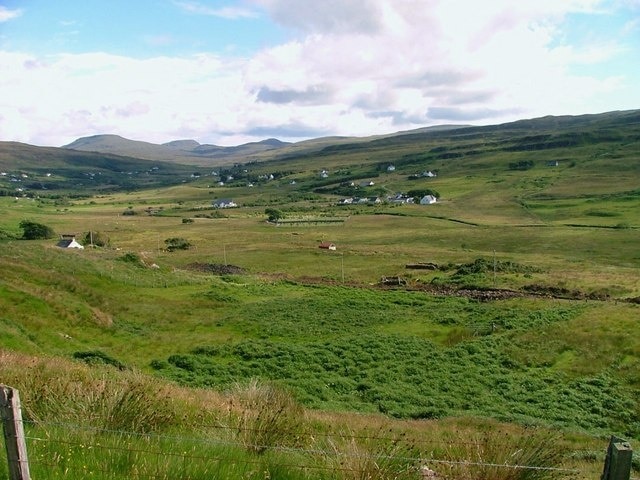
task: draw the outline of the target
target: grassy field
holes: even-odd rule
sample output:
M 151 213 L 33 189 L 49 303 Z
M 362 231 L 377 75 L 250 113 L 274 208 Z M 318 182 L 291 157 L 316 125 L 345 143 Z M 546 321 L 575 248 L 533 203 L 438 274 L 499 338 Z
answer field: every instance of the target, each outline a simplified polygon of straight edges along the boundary
M 640 440 L 640 345 L 638 333 L 640 195 L 636 124 L 632 122 L 613 136 L 610 127 L 578 126 L 550 133 L 479 131 L 378 139 L 228 169 L 237 179 L 222 186 L 205 177 L 171 187 L 119 192 L 94 192 L 81 198 L 0 196 L 0 347 L 10 356 L 19 353 L 38 358 L 70 359 L 59 367 L 72 372 L 82 358 L 101 373 L 103 362 L 125 369 L 110 371 L 114 378 L 139 371 L 157 388 L 178 384 L 187 397 L 198 391 L 224 392 L 257 379 L 287 391 L 299 406 L 316 415 L 340 415 L 340 421 L 356 430 L 362 415 L 372 415 L 400 429 L 451 429 L 472 421 L 467 431 L 482 432 L 484 423 L 556 430 L 572 450 L 589 449 L 612 434 Z M 59 234 L 94 232 L 110 240 L 108 246 L 68 252 L 55 246 L 57 239 L 22 241 L 19 222 L 26 219 L 46 224 Z M 436 205 L 337 204 L 344 196 L 379 197 L 428 188 L 441 194 Z M 17 356 L 0 367 L 0 381 L 28 389 L 34 387 L 16 373 Z M 212 200 L 232 197 L 241 208 L 213 209 Z M 214 417 L 227 408 L 218 400 L 189 408 L 211 410 Z M 186 239 L 191 248 L 169 252 L 167 239 Z M 285 223 L 267 222 L 266 208 L 281 210 Z M 594 469 L 601 456 L 583 455 L 581 469 Z M 381 285 L 382 277 L 401 278 L 401 286 Z M 335 242 L 337 251 L 318 249 L 320 242 Z M 431 269 L 408 269 L 407 264 L 432 263 Z M 372 187 L 352 187 L 365 179 L 375 181 Z M 437 171 L 437 177 L 414 176 L 428 170 Z M 192 428 L 176 422 L 169 429 Z

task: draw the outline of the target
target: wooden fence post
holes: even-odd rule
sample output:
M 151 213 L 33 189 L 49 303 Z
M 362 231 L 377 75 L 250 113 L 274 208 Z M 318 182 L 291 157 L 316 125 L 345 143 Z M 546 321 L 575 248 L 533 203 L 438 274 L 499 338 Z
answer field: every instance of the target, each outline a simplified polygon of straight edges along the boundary
M 601 480 L 629 480 L 630 476 L 632 460 L 632 449 L 629 443 L 622 439 L 612 436 L 608 448 Z
M 2 419 L 9 471 L 9 480 L 30 480 L 29 465 L 28 465 L 26 445 L 18 391 L 10 387 L 4 385 L 0 385 L 0 418 Z

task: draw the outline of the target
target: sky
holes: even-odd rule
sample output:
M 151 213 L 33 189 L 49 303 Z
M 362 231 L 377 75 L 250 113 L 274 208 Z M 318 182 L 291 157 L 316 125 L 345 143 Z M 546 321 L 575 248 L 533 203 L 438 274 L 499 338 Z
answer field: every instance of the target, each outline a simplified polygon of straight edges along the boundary
M 444 124 L 486 125 L 549 115 L 573 115 L 640 108 L 640 0 L 63 0 L 0 0 L 0 140 L 59 147 L 85 135 L 110 134 L 156 143 L 182 139 L 227 146 L 273 138 L 292 142 L 327 136 L 368 136 Z

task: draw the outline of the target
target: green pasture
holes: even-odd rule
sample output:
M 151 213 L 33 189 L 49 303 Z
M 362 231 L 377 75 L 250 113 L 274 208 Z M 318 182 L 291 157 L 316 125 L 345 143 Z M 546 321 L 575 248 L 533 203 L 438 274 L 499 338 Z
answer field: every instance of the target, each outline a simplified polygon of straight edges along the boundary
M 417 290 L 382 290 L 366 284 L 341 281 L 342 256 L 311 247 L 308 255 L 315 261 L 299 268 L 315 269 L 309 276 L 266 269 L 266 263 L 278 265 L 274 254 L 261 262 L 261 269 L 242 275 L 213 276 L 188 270 L 188 262 L 208 260 L 189 251 L 178 266 L 164 264 L 169 253 L 140 252 L 133 262 L 122 250 L 101 249 L 67 252 L 38 242 L 12 241 L 5 244 L 0 293 L 3 309 L 0 322 L 4 347 L 34 354 L 44 352 L 68 357 L 79 352 L 99 351 L 123 364 L 195 386 L 221 389 L 239 380 L 257 378 L 278 382 L 294 391 L 299 401 L 312 408 L 386 413 L 397 417 L 434 418 L 470 414 L 517 422 L 549 424 L 594 432 L 611 430 L 637 437 L 635 418 L 640 346 L 635 339 L 637 306 L 626 303 L 525 298 L 488 302 L 455 297 L 436 296 Z M 492 283 L 492 272 L 467 274 L 462 281 Z M 365 265 L 365 255 L 351 254 L 362 263 L 360 275 L 371 274 Z M 543 274 L 533 270 L 528 281 L 542 280 Z M 457 276 L 446 270 L 437 273 L 458 282 Z M 153 259 L 162 266 L 157 270 L 146 266 Z M 377 254 L 376 258 L 394 258 L 390 252 Z M 259 255 L 245 247 L 243 256 Z M 384 249 L 383 245 L 367 244 L 370 249 Z M 349 273 L 350 257 L 345 258 L 345 270 Z M 500 274 L 512 278 L 529 274 Z M 240 255 L 231 249 L 228 256 Z

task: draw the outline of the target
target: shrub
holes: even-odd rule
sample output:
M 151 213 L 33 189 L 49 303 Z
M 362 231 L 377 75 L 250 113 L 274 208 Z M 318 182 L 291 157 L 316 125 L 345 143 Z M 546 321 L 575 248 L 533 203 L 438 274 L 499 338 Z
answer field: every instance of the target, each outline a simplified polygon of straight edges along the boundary
M 271 222 L 277 223 L 280 219 L 284 218 L 284 215 L 282 211 L 274 208 L 267 208 L 266 210 L 265 208 L 265 213 L 268 217 L 268 221 Z
M 108 247 L 110 244 L 110 239 L 104 232 L 94 231 L 90 231 L 85 233 L 83 237 L 83 244 L 87 245 L 91 245 L 101 247 Z
M 191 247 L 191 243 L 185 239 L 181 237 L 173 237 L 171 238 L 165 239 L 165 243 L 167 251 L 172 252 L 176 250 L 186 250 Z
M 19 225 L 23 232 L 22 238 L 26 240 L 48 239 L 53 238 L 55 234 L 52 228 L 43 224 L 27 220 L 22 220 Z
M 119 260 L 128 263 L 130 263 L 139 266 L 143 265 L 143 263 L 140 257 L 140 256 L 135 253 L 131 252 L 128 252 L 117 259 Z
M 99 364 L 114 366 L 120 370 L 125 370 L 126 366 L 122 363 L 116 359 L 99 350 L 93 351 L 76 352 L 73 354 L 73 358 L 81 360 L 90 365 Z

